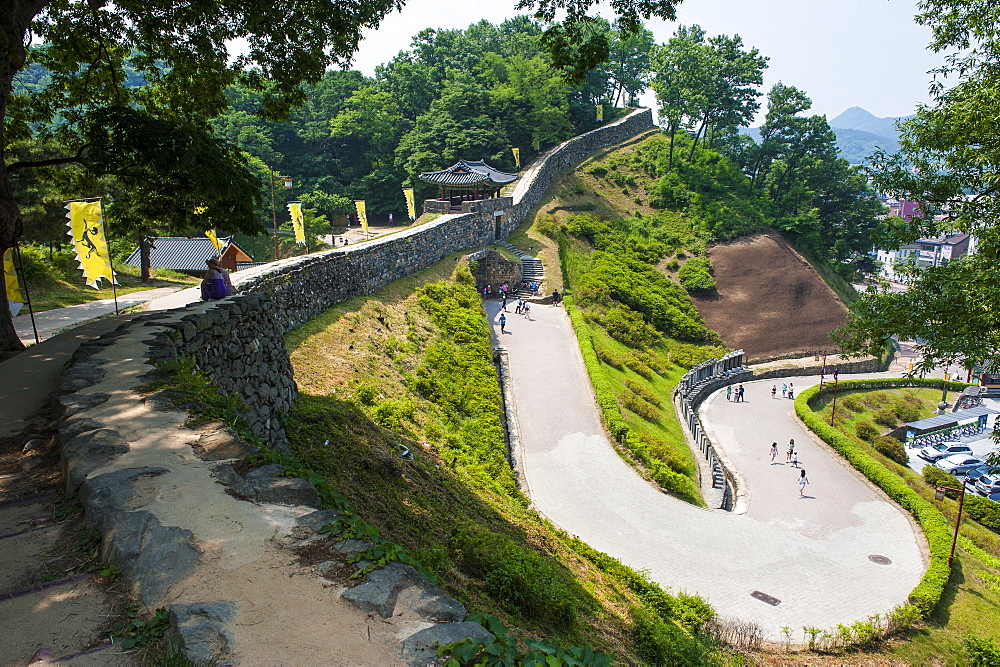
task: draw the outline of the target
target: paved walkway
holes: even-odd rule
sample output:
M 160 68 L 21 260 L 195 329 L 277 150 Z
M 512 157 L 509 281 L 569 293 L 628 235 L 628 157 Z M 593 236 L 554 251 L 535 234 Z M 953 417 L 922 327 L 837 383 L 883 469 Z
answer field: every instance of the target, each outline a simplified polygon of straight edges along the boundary
M 115 313 L 115 299 L 103 299 L 66 307 L 36 312 L 34 318 L 40 340 L 45 340 L 60 332 L 106 315 Z M 117 301 L 119 310 L 144 303 L 177 292 L 180 287 L 165 287 L 119 295 Z M 30 344 L 35 342 L 31 318 L 26 309 L 14 321 L 16 332 L 23 343 Z
M 757 621 L 769 639 L 781 640 L 781 626 L 792 627 L 797 640 L 803 626 L 831 628 L 883 613 L 904 602 L 926 568 L 922 537 L 905 514 L 810 436 L 793 417 L 791 400 L 770 399 L 771 381 L 746 382 L 748 402 L 734 405 L 718 394 L 708 400 L 703 413 L 728 455 L 747 480 L 750 502 L 746 515 L 699 509 L 662 493 L 640 478 L 613 450 L 599 421 L 593 394 L 569 319 L 561 307 L 534 305 L 529 320 L 508 311 L 507 333 L 500 336 L 496 316 L 498 301 L 486 304 L 500 345 L 508 349 L 522 448 L 522 460 L 530 495 L 538 510 L 562 528 L 634 568 L 648 571 L 654 580 L 671 589 L 704 595 L 722 616 Z M 793 437 L 811 481 L 802 500 L 795 481 L 799 472 L 784 464 L 784 448 Z M 780 462 L 771 466 L 769 450 L 772 441 L 779 441 Z M 819 378 L 791 378 L 799 391 L 816 382 Z M 781 601 L 776 606 L 751 596 L 756 591 Z M 875 564 L 869 555 L 888 556 L 890 565 Z

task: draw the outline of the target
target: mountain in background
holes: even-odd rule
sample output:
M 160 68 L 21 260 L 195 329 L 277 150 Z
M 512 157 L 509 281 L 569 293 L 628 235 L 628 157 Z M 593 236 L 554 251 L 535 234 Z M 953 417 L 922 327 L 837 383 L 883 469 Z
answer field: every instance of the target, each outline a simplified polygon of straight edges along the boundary
M 897 152 L 899 148 L 898 139 L 899 133 L 895 127 L 896 121 L 909 119 L 913 116 L 879 118 L 862 108 L 856 106 L 827 121 L 837 137 L 837 144 L 841 156 L 853 164 L 860 164 L 879 147 L 889 153 Z M 742 132 L 752 137 L 759 142 L 759 128 L 741 129 Z

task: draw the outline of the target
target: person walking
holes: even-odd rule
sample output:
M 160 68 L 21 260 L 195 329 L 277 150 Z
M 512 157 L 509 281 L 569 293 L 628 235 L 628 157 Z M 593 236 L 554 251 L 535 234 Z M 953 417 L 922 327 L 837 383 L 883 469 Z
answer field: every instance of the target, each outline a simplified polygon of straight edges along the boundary
M 800 474 L 798 478 L 798 485 L 800 496 L 800 498 L 804 497 L 804 490 L 809 481 L 807 477 L 805 469 L 801 469 Z
M 789 444 L 786 451 L 786 462 L 791 461 L 792 456 L 795 450 L 794 439 L 790 439 Z
M 727 401 L 731 401 L 732 399 L 732 391 L 733 393 L 732 385 L 727 385 L 726 397 Z
M 773 385 L 771 391 L 772 400 L 776 398 L 776 385 Z
M 799 467 L 799 464 L 797 456 L 797 452 L 794 452 L 792 456 L 792 467 L 797 468 Z
M 793 399 L 794 388 L 794 384 L 790 382 L 788 387 L 787 398 L 789 399 Z
M 517 301 L 517 304 L 515 308 L 515 314 L 520 314 L 522 310 L 522 305 L 523 301 L 519 298 Z
M 779 451 L 777 442 L 776 441 L 772 443 L 770 453 L 772 466 Z
M 744 398 L 745 390 L 744 386 L 741 383 L 737 388 L 737 402 L 744 402 Z
M 527 318 L 529 317 L 530 307 L 530 306 L 529 302 L 525 300 L 522 309 L 522 314 Z
M 501 299 L 501 310 L 505 312 L 506 312 L 507 300 L 506 295 L 503 295 Z
M 499 319 L 500 328 L 501 334 L 505 333 L 505 330 L 506 318 L 505 314 L 501 313 Z
M 783 383 L 782 388 L 782 397 L 785 398 L 787 394 L 787 391 L 788 387 L 786 383 Z

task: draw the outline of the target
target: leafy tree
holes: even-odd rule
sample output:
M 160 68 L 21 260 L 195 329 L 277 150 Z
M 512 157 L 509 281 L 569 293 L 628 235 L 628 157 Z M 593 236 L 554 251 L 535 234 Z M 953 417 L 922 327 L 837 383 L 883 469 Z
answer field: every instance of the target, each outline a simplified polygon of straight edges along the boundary
M 42 0 L 11 0 L 0 15 L 0 254 L 13 245 L 23 232 L 24 221 L 14 196 L 13 174 L 27 169 L 72 164 L 85 178 L 105 175 L 127 178 L 149 198 L 132 197 L 127 206 L 143 215 L 182 226 L 193 220 L 183 208 L 193 201 L 209 202 L 210 217 L 224 219 L 230 230 L 257 230 L 250 198 L 252 175 L 241 153 L 227 147 L 210 133 L 204 121 L 228 108 L 227 87 L 237 83 L 262 93 L 259 113 L 266 118 L 280 118 L 307 97 L 303 83 L 319 83 L 330 64 L 346 64 L 357 45 L 363 28 L 375 26 L 404 0 L 363 0 L 355 3 L 295 1 L 280 4 L 223 0 L 179 4 L 171 0 L 65 3 Z M 537 19 L 551 21 L 564 9 L 562 24 L 552 24 L 549 31 L 575 31 L 587 22 L 592 0 L 526 0 L 524 7 L 535 7 Z M 654 15 L 672 19 L 676 0 L 624 1 L 614 4 L 625 30 L 637 30 L 641 19 Z M 10 150 L 33 139 L 62 148 L 63 156 L 51 158 L 30 154 L 10 162 Z M 6 309 L 0 309 L 0 351 L 21 349 Z M 15 76 L 32 64 L 45 70 L 24 87 L 15 87 Z M 181 170 L 200 164 L 218 175 L 183 177 Z M 234 42 L 245 45 L 244 53 L 231 58 L 229 48 Z M 169 129 L 187 141 L 172 140 L 163 133 Z M 170 177 L 161 180 L 155 170 L 167 167 Z M 110 159 L 125 152 L 132 162 Z
M 924 0 L 917 21 L 932 28 L 934 37 L 931 47 L 937 51 L 953 51 L 936 74 L 952 76 L 954 85 L 946 89 L 935 81 L 936 101 L 919 109 L 916 117 L 902 125 L 901 151 L 896 155 L 876 154 L 870 169 L 876 187 L 892 195 L 921 202 L 926 216 L 891 226 L 881 245 L 888 247 L 959 230 L 979 237 L 976 253 L 936 267 L 909 271 L 909 288 L 904 294 L 872 289 L 853 307 L 847 326 L 838 334 L 843 347 L 856 352 L 875 350 L 889 334 L 920 341 L 920 372 L 948 363 L 977 364 L 988 369 L 1000 369 L 1000 262 L 1000 198 L 996 197 L 1000 174 L 1000 136 L 995 129 L 1000 110 L 1000 16 L 995 3 L 984 0 Z

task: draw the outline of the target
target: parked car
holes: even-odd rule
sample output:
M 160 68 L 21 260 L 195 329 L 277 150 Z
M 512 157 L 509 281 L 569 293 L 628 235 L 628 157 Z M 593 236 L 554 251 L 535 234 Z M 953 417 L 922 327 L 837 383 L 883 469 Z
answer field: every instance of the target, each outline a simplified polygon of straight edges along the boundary
M 1000 492 L 1000 474 L 986 474 L 977 479 L 975 483 L 976 492 L 981 495 L 988 496 L 995 493 Z
M 935 465 L 946 472 L 957 476 L 984 464 L 983 459 L 965 454 L 954 454 L 938 460 Z
M 946 441 L 921 449 L 918 455 L 925 460 L 932 462 L 945 457 L 956 454 L 972 454 L 971 448 L 967 445 L 961 442 L 953 441 Z
M 966 483 L 973 484 L 977 480 L 984 475 L 987 475 L 997 467 L 986 464 L 984 464 L 968 470 L 965 474 Z

